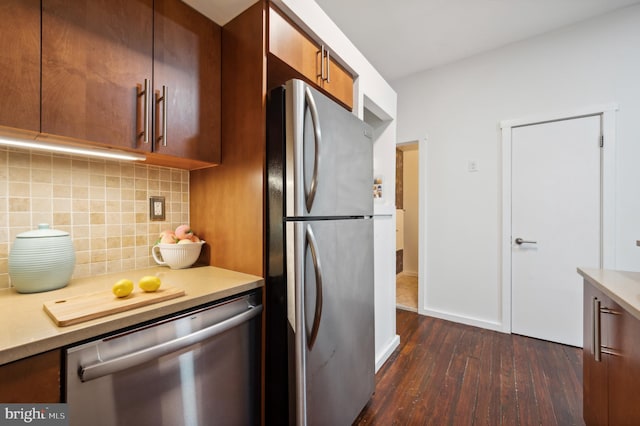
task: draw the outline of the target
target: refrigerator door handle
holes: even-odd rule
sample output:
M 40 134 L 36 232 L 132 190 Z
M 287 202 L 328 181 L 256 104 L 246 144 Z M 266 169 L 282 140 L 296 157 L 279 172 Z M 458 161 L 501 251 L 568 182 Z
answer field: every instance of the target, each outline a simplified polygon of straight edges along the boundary
M 318 166 L 320 161 L 320 154 L 319 149 L 321 142 L 321 132 L 317 108 L 313 96 L 309 87 L 305 85 L 305 100 L 310 112 L 314 131 L 314 159 L 313 172 L 308 193 L 307 191 L 306 181 L 304 187 L 307 213 L 310 213 L 316 193 L 317 185 Z
M 307 346 L 310 351 L 313 347 L 317 337 L 322 314 L 323 297 L 322 292 L 323 288 L 322 281 L 322 269 L 318 255 L 317 248 L 317 243 L 311 227 L 308 223 L 306 226 L 306 245 L 310 248 L 316 279 L 316 295 L 314 319 L 310 334 L 307 339 Z
M 294 240 L 293 245 L 295 262 L 292 263 L 294 277 L 291 283 L 293 292 L 288 295 L 289 298 L 293 297 L 293 304 L 295 321 L 292 325 L 294 333 L 295 383 L 296 419 L 295 426 L 306 426 L 306 353 L 305 349 L 306 333 L 304 305 L 304 268 L 306 248 L 304 224 L 300 222 L 296 222 L 294 226 Z

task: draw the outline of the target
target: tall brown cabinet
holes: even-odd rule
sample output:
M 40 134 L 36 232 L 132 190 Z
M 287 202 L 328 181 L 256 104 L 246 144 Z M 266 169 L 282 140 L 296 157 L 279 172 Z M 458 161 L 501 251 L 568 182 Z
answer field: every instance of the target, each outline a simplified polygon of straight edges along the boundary
M 292 78 L 299 78 L 311 83 L 350 110 L 353 98 L 353 77 L 342 68 L 334 65 L 331 72 L 335 75 L 346 72 L 346 76 L 334 78 L 335 84 L 340 83 L 342 89 L 330 89 L 320 80 L 315 80 L 315 60 L 322 52 L 320 43 L 312 43 L 308 36 L 272 8 L 267 0 L 255 4 L 222 28 L 222 106 L 222 164 L 216 168 L 193 171 L 190 178 L 191 197 L 190 202 L 191 224 L 208 243 L 211 248 L 205 259 L 213 265 L 262 276 L 264 272 L 264 227 L 266 155 L 266 114 L 265 103 L 268 90 Z M 282 43 L 282 37 L 298 40 L 288 46 L 287 54 L 275 46 L 275 37 Z M 308 58 L 300 62 L 290 59 L 302 56 Z M 308 47 L 294 49 L 303 45 Z
M 263 2 L 258 2 L 222 28 L 222 106 L 222 163 L 214 168 L 193 171 L 190 175 L 190 224 L 208 244 L 211 250 L 203 255 L 211 265 L 263 276 L 263 234 L 265 142 L 265 98 L 266 94 L 265 43 L 265 22 Z

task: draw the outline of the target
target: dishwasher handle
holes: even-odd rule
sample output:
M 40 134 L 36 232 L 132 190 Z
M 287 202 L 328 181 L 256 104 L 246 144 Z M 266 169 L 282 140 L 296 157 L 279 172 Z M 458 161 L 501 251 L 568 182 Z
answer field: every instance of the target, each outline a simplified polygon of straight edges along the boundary
M 261 304 L 257 306 L 252 306 L 247 310 L 241 313 L 216 324 L 182 337 L 154 346 L 109 360 L 95 364 L 86 366 L 80 366 L 78 373 L 81 381 L 85 382 L 118 372 L 182 349 L 222 333 L 241 324 L 250 320 L 261 313 L 263 308 Z

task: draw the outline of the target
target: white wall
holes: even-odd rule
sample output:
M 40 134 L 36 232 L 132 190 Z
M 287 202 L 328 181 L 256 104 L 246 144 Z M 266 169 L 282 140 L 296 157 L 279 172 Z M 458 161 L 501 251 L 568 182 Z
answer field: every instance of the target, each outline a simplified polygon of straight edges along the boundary
M 395 165 L 396 117 L 397 99 L 395 91 L 382 77 L 313 0 L 274 0 L 273 2 L 310 35 L 325 43 L 331 51 L 332 57 L 337 58 L 355 75 L 354 113 L 363 118 L 365 107 L 384 122 L 374 131 L 374 175 L 384 175 L 385 198 L 384 203 L 375 205 L 374 235 L 375 241 L 375 327 L 376 371 L 399 344 L 399 338 L 396 334 L 395 307 L 395 197 L 393 189 L 395 185 Z
M 403 263 L 403 272 L 408 275 L 418 276 L 418 204 L 418 173 L 419 169 L 418 158 L 419 153 L 417 149 L 403 151 L 403 206 L 405 214 L 404 221 L 404 240 Z
M 427 222 L 426 236 L 429 256 L 423 260 L 426 265 L 426 288 L 422 309 L 436 315 L 489 328 L 501 329 L 500 234 L 501 215 L 500 170 L 501 163 L 499 122 L 554 111 L 570 111 L 584 106 L 618 103 L 617 121 L 616 202 L 616 264 L 618 269 L 640 271 L 640 248 L 635 246 L 635 240 L 640 238 L 640 70 L 640 5 L 629 8 L 452 64 L 417 74 L 392 83 L 398 94 L 398 141 L 428 138 L 427 171 L 421 191 L 428 196 L 427 211 L 422 212 Z M 479 159 L 479 172 L 467 173 L 467 159 Z

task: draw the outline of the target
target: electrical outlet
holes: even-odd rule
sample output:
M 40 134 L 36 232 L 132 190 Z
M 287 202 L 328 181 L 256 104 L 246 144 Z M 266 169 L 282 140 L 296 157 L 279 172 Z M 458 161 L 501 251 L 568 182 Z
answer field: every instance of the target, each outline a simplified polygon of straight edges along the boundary
M 165 207 L 165 197 L 161 197 L 150 197 L 150 221 L 164 221 L 166 216 Z

